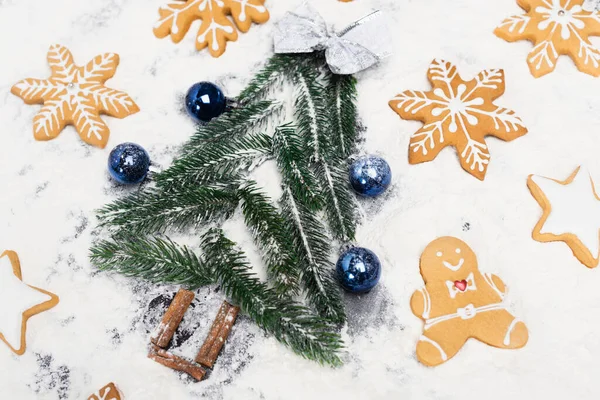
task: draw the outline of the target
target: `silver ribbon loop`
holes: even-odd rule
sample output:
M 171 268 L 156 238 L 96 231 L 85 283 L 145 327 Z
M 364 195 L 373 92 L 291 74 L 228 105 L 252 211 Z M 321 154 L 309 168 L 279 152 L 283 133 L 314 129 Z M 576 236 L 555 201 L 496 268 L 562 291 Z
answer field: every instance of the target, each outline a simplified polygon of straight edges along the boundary
M 325 50 L 326 61 L 333 73 L 343 75 L 353 74 L 368 68 L 376 64 L 386 57 L 390 55 L 389 46 L 390 41 L 386 26 L 381 21 L 382 13 L 377 11 L 353 23 L 337 34 L 331 32 L 321 15 L 313 7 L 305 3 L 293 12 L 288 12 L 276 26 L 274 42 L 275 53 L 306 53 Z

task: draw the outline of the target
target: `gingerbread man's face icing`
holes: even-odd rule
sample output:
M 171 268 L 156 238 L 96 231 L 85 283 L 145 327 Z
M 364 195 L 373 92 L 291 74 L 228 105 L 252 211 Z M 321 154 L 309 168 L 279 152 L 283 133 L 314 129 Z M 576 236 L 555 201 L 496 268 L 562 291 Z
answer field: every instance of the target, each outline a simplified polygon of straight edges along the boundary
M 448 237 L 442 237 L 430 243 L 424 251 L 421 257 L 421 273 L 425 281 L 444 279 L 457 279 L 465 277 L 471 272 L 477 270 L 477 262 L 475 254 L 469 246 L 459 239 Z

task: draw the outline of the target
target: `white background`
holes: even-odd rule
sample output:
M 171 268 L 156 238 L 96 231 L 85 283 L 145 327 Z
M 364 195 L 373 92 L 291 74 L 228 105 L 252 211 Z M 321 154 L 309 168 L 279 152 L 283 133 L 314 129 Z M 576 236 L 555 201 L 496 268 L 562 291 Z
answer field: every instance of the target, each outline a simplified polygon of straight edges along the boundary
M 0 344 L 0 397 L 20 399 L 83 399 L 109 381 L 115 381 L 129 399 L 300 399 L 592 399 L 600 397 L 600 270 L 589 270 L 577 261 L 564 243 L 542 244 L 531 240 L 531 231 L 542 212 L 525 185 L 528 174 L 534 173 L 565 180 L 579 164 L 586 164 L 595 178 L 600 179 L 600 80 L 578 72 L 569 59 L 562 56 L 554 73 L 536 80 L 530 75 L 525 59 L 532 46 L 527 42 L 510 44 L 494 36 L 493 30 L 505 17 L 522 12 L 514 0 L 356 0 L 352 3 L 325 0 L 313 1 L 325 18 L 339 28 L 377 8 L 390 16 L 394 55 L 378 67 L 359 74 L 359 112 L 366 129 L 361 152 L 379 154 L 388 160 L 394 173 L 393 187 L 383 198 L 361 202 L 365 217 L 356 242 L 375 251 L 383 262 L 383 276 L 378 290 L 359 299 L 349 297 L 349 327 L 343 331 L 348 350 L 345 367 L 335 370 L 302 360 L 242 318 L 212 376 L 205 382 L 195 384 L 146 358 L 149 324 L 142 323 L 149 302 L 160 293 L 172 293 L 176 288 L 145 286 L 132 279 L 98 272 L 86 259 L 95 226 L 94 209 L 126 193 L 107 178 L 106 160 L 111 147 L 128 140 L 143 145 L 157 162 L 168 166 L 178 147 L 194 132 L 194 124 L 183 112 L 182 97 L 192 83 L 205 79 L 222 85 L 229 96 L 237 94 L 271 54 L 273 23 L 300 2 L 293 0 L 266 0 L 273 17 L 266 25 L 254 26 L 217 59 L 194 49 L 195 26 L 180 45 L 153 37 L 152 29 L 161 0 L 0 0 L 0 222 L 0 248 L 19 252 L 25 281 L 58 294 L 62 300 L 56 308 L 29 320 L 27 353 L 19 358 Z M 420 253 L 430 241 L 445 234 L 463 238 L 478 254 L 481 270 L 498 274 L 509 286 L 510 309 L 528 324 L 531 342 L 521 351 L 498 350 L 472 341 L 451 361 L 432 370 L 416 362 L 414 350 L 423 325 L 409 310 L 409 297 L 422 283 L 417 266 Z M 410 166 L 407 160 L 408 139 L 421 123 L 401 120 L 386 104 L 397 93 L 407 89 L 428 90 L 427 67 L 436 56 L 454 62 L 465 79 L 488 67 L 505 69 L 507 92 L 496 103 L 516 110 L 529 129 L 529 134 L 510 143 L 488 138 L 492 160 L 484 183 L 462 171 L 454 150 L 446 149 L 432 163 Z M 21 78 L 50 76 L 45 54 L 52 43 L 67 45 L 80 65 L 102 52 L 117 52 L 122 62 L 107 86 L 128 92 L 142 111 L 123 120 L 105 117 L 112 132 L 108 147 L 102 150 L 85 145 L 70 126 L 53 142 L 34 142 L 31 122 L 40 106 L 27 106 L 9 90 Z M 214 316 L 221 294 L 208 293 L 212 306 L 196 316 L 202 328 L 187 351 L 192 356 Z M 250 241 L 239 224 L 228 228 L 247 250 Z M 277 184 L 268 170 L 257 177 L 275 193 Z M 235 346 L 246 344 L 243 354 Z

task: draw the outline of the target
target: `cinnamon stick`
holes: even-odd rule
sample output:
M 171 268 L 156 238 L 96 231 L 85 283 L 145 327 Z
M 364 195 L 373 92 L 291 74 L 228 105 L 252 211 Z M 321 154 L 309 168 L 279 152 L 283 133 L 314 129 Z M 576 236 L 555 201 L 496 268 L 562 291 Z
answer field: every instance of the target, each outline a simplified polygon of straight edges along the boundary
M 151 338 L 151 343 L 161 348 L 166 348 L 174 335 L 176 330 L 180 324 L 186 311 L 189 307 L 194 298 L 194 293 L 183 289 L 180 289 L 171 303 L 164 316 L 161 323 Z
M 239 312 L 239 308 L 232 305 L 225 301 L 222 305 L 214 321 L 206 339 L 195 359 L 196 362 L 208 368 L 212 368 L 227 338 L 228 337 Z
M 174 370 L 183 372 L 189 375 L 198 381 L 201 381 L 207 372 L 200 366 L 180 357 L 176 356 L 161 348 L 155 345 L 151 345 L 151 349 L 148 355 L 149 358 L 158 363 Z

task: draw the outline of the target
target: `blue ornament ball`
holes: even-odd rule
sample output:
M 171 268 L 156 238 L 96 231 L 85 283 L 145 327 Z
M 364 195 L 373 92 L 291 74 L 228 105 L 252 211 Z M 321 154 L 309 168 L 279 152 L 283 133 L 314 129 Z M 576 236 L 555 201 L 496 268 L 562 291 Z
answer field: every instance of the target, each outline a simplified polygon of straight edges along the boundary
M 134 143 L 123 143 L 116 146 L 109 155 L 108 162 L 108 169 L 111 176 L 118 182 L 122 184 L 134 184 L 142 182 L 146 178 L 150 165 L 150 158 L 147 152 L 140 146 Z
M 217 86 L 209 82 L 199 82 L 190 87 L 186 95 L 185 102 L 187 112 L 192 118 L 199 122 L 209 122 L 210 120 L 219 116 L 226 110 L 226 98 L 222 90 Z
M 349 175 L 350 182 L 354 190 L 360 195 L 368 197 L 376 197 L 385 191 L 390 185 L 392 177 L 392 173 L 388 163 L 383 158 L 375 156 L 366 156 L 358 159 L 351 165 Z
M 353 247 L 343 253 L 337 262 L 336 269 L 338 279 L 343 288 L 349 292 L 357 294 L 368 292 L 378 284 L 381 274 L 381 266 L 380 261 L 375 253 L 365 248 L 357 247 Z

